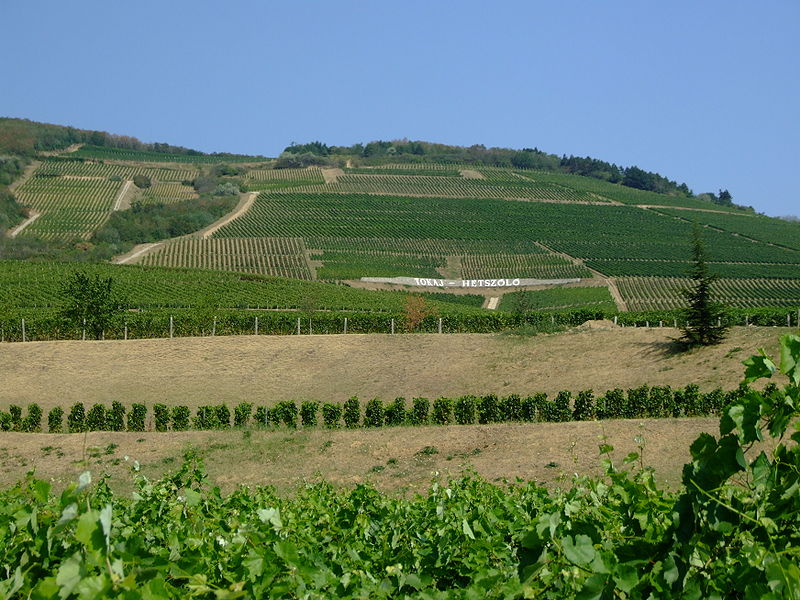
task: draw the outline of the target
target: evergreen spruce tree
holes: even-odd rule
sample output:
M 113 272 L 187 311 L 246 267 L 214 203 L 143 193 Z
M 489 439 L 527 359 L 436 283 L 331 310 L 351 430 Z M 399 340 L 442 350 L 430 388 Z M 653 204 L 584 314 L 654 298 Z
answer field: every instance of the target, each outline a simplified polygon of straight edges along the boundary
M 718 278 L 711 274 L 706 263 L 706 256 L 701 227 L 695 223 L 693 230 L 692 253 L 694 265 L 691 271 L 691 276 L 694 282 L 693 287 L 683 290 L 682 293 L 689 303 L 689 307 L 684 312 L 685 325 L 682 329 L 681 341 L 690 346 L 701 345 L 705 346 L 718 344 L 722 341 L 729 326 L 725 322 L 726 310 L 723 305 L 713 302 L 711 295 L 713 282 Z

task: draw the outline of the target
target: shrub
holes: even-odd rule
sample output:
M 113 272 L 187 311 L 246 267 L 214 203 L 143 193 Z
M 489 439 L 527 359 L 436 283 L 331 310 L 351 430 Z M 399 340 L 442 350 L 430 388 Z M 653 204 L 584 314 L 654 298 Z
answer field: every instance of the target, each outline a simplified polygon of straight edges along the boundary
M 649 388 L 646 384 L 639 387 L 627 391 L 627 403 L 622 415 L 626 418 L 640 418 L 645 416 L 647 408 L 649 404 Z
M 41 407 L 38 404 L 34 403 L 28 405 L 28 413 L 23 422 L 22 427 L 25 432 L 37 432 L 41 431 L 42 411 Z
M 500 404 L 496 394 L 488 394 L 490 395 L 482 396 L 478 401 L 478 423 L 482 424 L 495 423 L 501 421 Z
M 281 422 L 291 428 L 297 428 L 297 420 L 298 410 L 294 401 L 284 401 L 278 403 L 276 406 L 276 413 L 277 418 L 275 422 Z
M 151 186 L 151 181 L 149 177 L 141 174 L 133 175 L 133 182 L 135 186 L 141 189 L 148 188 Z
M 358 426 L 360 421 L 360 403 L 357 396 L 354 396 L 345 401 L 343 408 L 343 418 L 345 426 L 349 428 L 354 428 Z
M 655 386 L 651 388 L 647 415 L 651 417 L 669 417 L 673 416 L 676 407 L 674 397 L 674 393 L 670 386 Z
M 433 401 L 432 419 L 433 423 L 441 425 L 447 425 L 453 422 L 453 403 L 450 398 L 440 397 Z
M 17 405 L 10 405 L 9 410 L 11 426 L 11 430 L 16 431 L 22 431 L 22 408 Z
M 409 420 L 412 425 L 424 425 L 428 423 L 429 412 L 430 406 L 430 402 L 428 398 L 420 397 L 412 399 L 412 407 L 409 416 Z
M 106 425 L 110 431 L 125 431 L 125 418 L 126 410 L 123 404 L 118 401 L 113 401 L 111 407 L 106 416 Z
M 86 414 L 86 430 L 91 431 L 103 431 L 106 427 L 106 412 L 105 407 L 101 404 L 95 402 Z
M 259 426 L 266 427 L 269 423 L 269 416 L 268 409 L 263 406 L 258 406 L 255 410 L 254 420 L 254 424 Z
M 386 407 L 385 414 L 385 424 L 388 426 L 399 426 L 405 424 L 406 414 L 405 397 L 399 397 Z
M 718 388 L 702 395 L 700 410 L 701 414 L 708 416 L 721 414 L 720 413 L 723 407 L 726 403 L 726 396 L 722 389 Z
M 385 412 L 382 400 L 375 398 L 366 403 L 364 415 L 364 426 L 369 427 L 383 427 Z
M 331 429 L 339 427 L 342 414 L 342 408 L 339 404 L 324 403 L 322 407 L 322 416 L 325 427 Z
M 169 430 L 169 423 L 170 415 L 168 407 L 162 403 L 158 403 L 153 406 L 155 425 L 156 431 L 163 432 Z
M 231 414 L 229 408 L 224 404 L 219 404 L 214 407 L 215 417 L 216 415 L 216 428 L 226 429 L 231 427 Z
M 234 426 L 238 428 L 242 428 L 247 426 L 253 409 L 253 404 L 248 402 L 240 402 L 234 409 Z
M 572 414 L 570 407 L 571 397 L 571 392 L 566 391 L 559 392 L 554 401 L 554 417 L 556 422 L 565 422 L 570 421 Z
M 522 400 L 522 420 L 528 422 L 534 422 L 543 420 L 542 413 L 544 404 L 547 400 L 547 395 L 544 393 L 539 393 L 532 396 L 528 396 Z
M 504 422 L 522 421 L 522 401 L 519 395 L 513 394 L 500 401 L 500 417 Z
M 319 402 L 310 400 L 302 401 L 300 408 L 300 416 L 302 427 L 313 427 L 317 425 L 319 408 Z
M 601 419 L 614 419 L 623 418 L 625 406 L 625 392 L 618 388 L 608 391 L 607 390 L 606 394 L 597 401 L 597 417 Z
M 0 410 L 0 431 L 10 431 L 12 426 L 11 423 L 11 418 L 10 414 L 4 411 Z
M 171 413 L 171 427 L 173 431 L 185 431 L 189 429 L 190 419 L 190 411 L 188 407 L 182 405 L 173 407 Z
M 205 430 L 215 429 L 217 426 L 217 414 L 214 407 L 205 405 L 207 406 L 201 406 L 197 408 L 193 422 L 194 429 Z
M 596 417 L 594 397 L 592 390 L 585 390 L 580 392 L 579 392 L 575 400 L 572 417 L 576 421 L 585 421 L 592 420 Z
M 267 409 L 267 422 L 273 426 L 277 426 L 281 424 L 282 416 L 280 407 L 276 405 Z
M 52 433 L 62 433 L 62 428 L 64 411 L 60 406 L 56 406 L 49 411 L 48 416 L 48 431 Z
M 476 408 L 476 397 L 468 395 L 459 397 L 455 402 L 454 415 L 455 422 L 462 425 L 472 424 L 475 422 Z
M 83 403 L 77 401 L 71 408 L 67 418 L 68 430 L 71 433 L 76 433 L 85 431 L 86 425 L 86 418 L 85 409 Z
M 128 413 L 127 427 L 128 431 L 140 432 L 145 431 L 145 424 L 147 409 L 145 405 L 138 403 L 133 403 L 129 415 Z
M 688 384 L 680 394 L 680 398 L 675 400 L 680 402 L 680 411 L 682 415 L 690 417 L 697 416 L 700 414 L 701 401 L 700 391 L 698 386 L 694 384 Z M 764 392 L 765 398 L 768 394 L 766 388 L 765 388 Z

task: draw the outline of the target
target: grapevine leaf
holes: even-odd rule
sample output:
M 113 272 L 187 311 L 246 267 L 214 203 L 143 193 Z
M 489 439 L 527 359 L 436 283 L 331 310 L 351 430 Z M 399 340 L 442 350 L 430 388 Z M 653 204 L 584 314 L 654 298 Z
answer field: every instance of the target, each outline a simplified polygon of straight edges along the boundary
M 96 511 L 90 511 L 81 515 L 78 521 L 75 532 L 75 538 L 89 549 L 97 551 L 102 550 L 105 545 L 105 538 Z
M 92 480 L 90 471 L 83 471 L 79 477 L 78 484 L 77 489 L 76 487 L 76 492 L 80 492 L 90 485 Z
M 780 356 L 780 364 L 781 370 L 792 382 L 795 386 L 800 385 L 800 336 L 796 335 L 785 335 L 781 337 Z
M 85 575 L 85 570 L 79 553 L 76 553 L 63 562 L 59 568 L 56 577 L 56 582 L 59 587 L 59 595 L 62 599 L 66 599 L 71 595 Z
M 575 536 L 573 544 L 572 535 L 563 539 L 563 548 L 566 558 L 578 566 L 588 566 L 595 557 L 596 553 L 591 538 L 583 534 Z
M 280 531 L 283 527 L 279 509 L 273 508 L 266 509 L 258 509 L 257 514 L 262 523 L 271 523 L 276 531 Z
M 475 539 L 474 533 L 473 532 L 469 524 L 466 519 L 462 519 L 462 530 L 465 535 L 471 539 Z
M 585 581 L 584 586 L 580 592 L 575 596 L 576 600 L 599 600 L 603 597 L 603 593 L 607 583 L 607 575 L 596 573 L 591 576 Z
M 614 582 L 618 588 L 627 594 L 639 583 L 639 569 L 628 565 L 621 565 L 616 568 L 616 572 L 614 576 Z
M 745 371 L 744 383 L 750 383 L 758 379 L 771 377 L 773 373 L 777 370 L 774 363 L 765 353 L 763 349 L 759 349 L 760 355 L 754 355 L 742 362 L 747 368 Z
M 198 506 L 201 499 L 201 495 L 196 491 L 190 488 L 186 488 L 184 491 L 184 495 L 186 499 L 186 505 L 192 507 Z

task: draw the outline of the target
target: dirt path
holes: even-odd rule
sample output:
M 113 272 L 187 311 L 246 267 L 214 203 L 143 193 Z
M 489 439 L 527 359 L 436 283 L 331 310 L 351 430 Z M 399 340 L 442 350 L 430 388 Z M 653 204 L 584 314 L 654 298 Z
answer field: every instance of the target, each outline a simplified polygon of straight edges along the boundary
M 490 310 L 495 310 L 498 308 L 501 297 L 489 297 L 486 303 L 486 308 Z
M 39 152 L 40 155 L 45 156 L 57 156 L 66 153 L 71 153 L 75 152 L 79 149 L 85 144 L 81 143 L 77 143 L 71 145 L 64 149 L 58 150 L 49 151 L 45 151 Z
M 214 223 L 200 231 L 191 235 L 196 237 L 198 236 L 203 239 L 207 239 L 223 226 L 231 222 L 249 210 L 260 192 L 248 192 L 242 194 L 239 202 L 232 212 L 226 215 Z
M 41 161 L 36 161 L 34 160 L 28 165 L 24 168 L 21 176 L 10 184 L 9 184 L 8 188 L 12 193 L 26 182 L 30 178 L 37 168 L 41 165 Z
M 42 214 L 31 210 L 30 216 L 21 223 L 15 227 L 7 231 L 7 237 L 14 238 L 35 221 L 42 215 Z
M 732 213 L 729 211 L 725 211 L 713 209 L 697 208 L 691 207 L 671 206 L 657 205 L 642 204 L 638 205 L 633 205 L 638 208 L 647 209 L 653 209 L 657 210 L 660 209 L 681 210 L 686 211 L 705 212 L 729 215 L 754 217 L 755 216 L 747 213 Z
M 155 243 L 149 243 L 136 245 L 132 250 L 125 254 L 114 257 L 111 262 L 115 264 L 127 264 L 133 262 L 152 250 L 164 244 L 164 242 L 157 242 Z
M 126 180 L 120 190 L 116 197 L 115 202 L 112 208 L 112 212 L 117 211 L 124 210 L 130 208 L 130 200 L 126 198 L 126 194 L 127 195 L 133 183 L 131 180 Z
M 325 184 L 336 184 L 338 181 L 338 177 L 345 175 L 344 170 L 337 168 L 325 168 L 321 169 Z
M 460 174 L 463 178 L 468 179 L 485 179 L 484 175 L 477 170 L 467 169 L 460 170 Z

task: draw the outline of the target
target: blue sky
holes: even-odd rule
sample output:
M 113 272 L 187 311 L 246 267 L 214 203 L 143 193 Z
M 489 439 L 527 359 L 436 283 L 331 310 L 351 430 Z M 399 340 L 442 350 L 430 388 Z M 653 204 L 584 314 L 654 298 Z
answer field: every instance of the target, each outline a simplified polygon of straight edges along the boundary
M 800 194 L 795 180 L 800 172 L 800 2 L 791 0 L 754 3 L 735 0 L 504 2 L 203 2 L 39 2 L 5 2 L 0 51 L 4 57 L 0 114 L 136 136 L 145 142 L 162 141 L 203 150 L 277 155 L 288 143 L 320 140 L 333 145 L 404 137 L 452 144 L 539 148 L 557 154 L 588 155 L 626 166 L 636 165 L 688 184 L 696 193 L 728 188 L 736 201 L 771 215 L 800 214 Z

